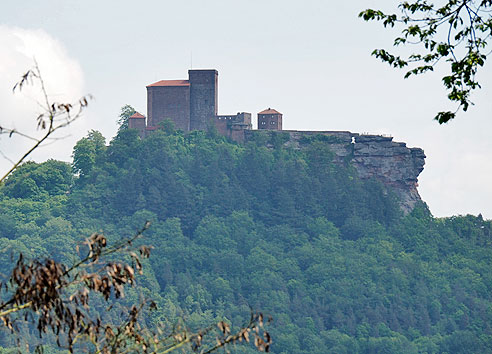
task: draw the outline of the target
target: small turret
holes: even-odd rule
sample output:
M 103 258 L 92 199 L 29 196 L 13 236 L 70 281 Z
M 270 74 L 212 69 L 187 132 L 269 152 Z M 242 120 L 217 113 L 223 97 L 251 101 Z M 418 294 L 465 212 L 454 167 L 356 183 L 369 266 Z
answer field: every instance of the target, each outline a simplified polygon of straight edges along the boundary
M 282 130 L 282 114 L 274 109 L 269 108 L 258 113 L 258 130 Z
M 129 116 L 128 123 L 128 128 L 131 129 L 136 129 L 139 131 L 139 135 L 144 138 L 146 126 L 146 117 L 141 114 L 137 112 L 130 117 Z

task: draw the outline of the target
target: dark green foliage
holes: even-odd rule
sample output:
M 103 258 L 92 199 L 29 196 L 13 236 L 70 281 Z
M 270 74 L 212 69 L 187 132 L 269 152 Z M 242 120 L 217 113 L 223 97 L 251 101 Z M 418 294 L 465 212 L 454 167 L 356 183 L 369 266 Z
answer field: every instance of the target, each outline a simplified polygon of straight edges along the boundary
M 69 164 L 62 162 L 53 160 L 49 160 L 41 164 L 37 164 L 33 162 L 29 162 L 25 163 L 16 170 L 12 174 L 5 183 L 5 187 L 2 189 L 2 193 L 13 198 L 21 198 L 35 200 L 39 200 L 51 196 L 62 195 L 68 192 L 73 180 Z
M 175 125 L 173 121 L 169 119 L 165 119 L 157 124 L 158 128 L 163 129 L 166 133 L 171 134 L 173 134 L 175 130 Z
M 73 150 L 73 159 L 72 168 L 73 172 L 83 178 L 89 175 L 96 163 L 96 160 L 101 158 L 106 148 L 105 143 L 105 139 L 100 132 L 92 130 L 89 133 L 87 137 L 82 139 L 77 142 Z
M 118 133 L 122 132 L 124 130 L 128 129 L 129 125 L 129 119 L 132 115 L 136 113 L 136 110 L 131 106 L 127 104 L 122 107 L 120 111 L 119 117 L 117 121 L 119 127 L 118 129 Z
M 249 317 L 250 306 L 273 316 L 274 353 L 492 353 L 492 246 L 491 223 L 480 216 L 462 216 L 443 219 L 433 218 L 424 204 L 405 217 L 401 215 L 394 196 L 375 181 L 360 181 L 350 166 L 333 165 L 329 144 L 321 139 L 306 141 L 303 151 L 287 149 L 266 139 L 242 146 L 210 133 L 196 132 L 187 135 L 168 129 L 157 131 L 143 141 L 134 130 L 123 130 L 105 147 L 95 133 L 79 142 L 74 149 L 74 168 L 79 173 L 73 184 L 69 165 L 53 161 L 42 164 L 29 163 L 21 167 L 0 190 L 0 273 L 7 274 L 11 268 L 11 254 L 23 253 L 28 257 L 52 256 L 70 263 L 74 255 L 73 246 L 93 231 L 103 230 L 110 241 L 133 232 L 147 220 L 153 221 L 144 241 L 155 248 L 136 289 L 130 291 L 119 306 L 138 301 L 139 291 L 157 301 L 159 311 L 145 319 L 149 327 L 160 321 L 171 327 L 181 317 L 192 329 L 201 328 L 224 318 L 238 327 Z M 8 336 L 0 337 L 0 345 L 11 347 Z M 89 163 L 82 168 L 75 160 L 84 156 Z M 20 183 L 30 179 L 32 183 L 21 190 Z M 101 304 L 95 304 L 95 311 L 106 311 Z

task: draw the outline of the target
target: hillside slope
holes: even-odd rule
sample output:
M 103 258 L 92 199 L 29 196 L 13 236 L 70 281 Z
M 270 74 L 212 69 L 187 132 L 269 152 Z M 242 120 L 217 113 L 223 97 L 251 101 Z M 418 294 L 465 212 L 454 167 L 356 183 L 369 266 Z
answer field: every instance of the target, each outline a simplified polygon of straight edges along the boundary
M 74 148 L 74 178 L 68 165 L 54 161 L 39 164 L 29 163 L 17 170 L 0 190 L 0 247 L 4 252 L 21 251 L 32 257 L 54 255 L 59 259 L 73 258 L 73 245 L 90 232 L 102 229 L 113 241 L 133 231 L 146 220 L 154 222 L 144 241 L 155 248 L 140 284 L 145 294 L 154 298 L 160 309 L 149 324 L 161 321 L 170 325 L 183 316 L 191 327 L 201 327 L 223 317 L 238 326 L 247 318 L 251 307 L 272 314 L 273 353 L 492 353 L 492 254 L 491 223 L 479 217 L 464 216 L 442 219 L 433 217 L 422 203 L 405 217 L 401 211 L 397 194 L 389 192 L 378 180 L 361 180 L 351 164 L 334 164 L 334 153 L 322 138 L 313 137 L 301 150 L 275 143 L 269 150 L 261 140 L 239 145 L 228 142 L 225 138 L 202 132 L 187 134 L 159 131 L 142 141 L 132 129 L 122 132 L 106 146 L 97 132 L 82 140 Z M 11 265 L 6 256 L 0 260 L 0 271 L 5 274 Z M 9 346 L 8 337 L 4 337 L 1 344 Z

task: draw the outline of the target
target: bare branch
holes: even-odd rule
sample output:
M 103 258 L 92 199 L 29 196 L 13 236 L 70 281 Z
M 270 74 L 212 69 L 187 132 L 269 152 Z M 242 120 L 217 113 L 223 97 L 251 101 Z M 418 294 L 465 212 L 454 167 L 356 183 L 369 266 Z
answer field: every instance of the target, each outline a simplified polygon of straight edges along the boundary
M 35 142 L 21 157 L 14 162 L 12 167 L 0 178 L 0 183 L 4 182 L 7 177 L 18 167 L 22 164 L 31 153 L 37 149 L 57 131 L 66 127 L 71 124 L 81 116 L 84 109 L 88 106 L 88 102 L 92 99 L 91 95 L 84 96 L 78 100 L 75 104 L 69 103 L 62 103 L 50 102 L 48 96 L 42 76 L 36 60 L 34 69 L 28 71 L 22 76 L 20 81 L 13 86 L 13 91 L 20 91 L 28 84 L 32 85 L 35 81 L 39 82 L 43 96 L 45 101 L 43 107 L 45 113 L 39 115 L 36 119 L 38 123 L 37 128 L 46 131 L 41 138 L 35 138 L 27 134 L 18 131 L 14 129 L 7 129 L 0 126 L 0 134 L 8 134 L 10 138 L 15 134 L 19 135 Z M 71 113 L 75 110 L 75 114 Z

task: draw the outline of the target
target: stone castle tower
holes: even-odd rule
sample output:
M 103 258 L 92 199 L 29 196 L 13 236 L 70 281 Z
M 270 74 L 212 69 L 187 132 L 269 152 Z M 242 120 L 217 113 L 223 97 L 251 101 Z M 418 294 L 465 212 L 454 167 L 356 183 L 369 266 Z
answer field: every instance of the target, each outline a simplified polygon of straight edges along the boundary
M 218 74 L 217 70 L 189 70 L 190 94 L 190 130 L 205 130 L 211 124 L 213 124 L 214 118 L 217 114 L 218 106 Z
M 282 130 L 282 114 L 274 109 L 269 108 L 265 110 L 258 113 L 258 130 Z
M 213 123 L 214 118 L 217 114 L 218 98 L 218 74 L 217 70 L 189 70 L 189 80 L 162 80 L 147 86 L 147 114 L 149 126 L 156 126 L 165 119 L 169 119 L 175 123 L 176 128 L 184 131 L 199 130 L 205 130 L 209 125 Z

